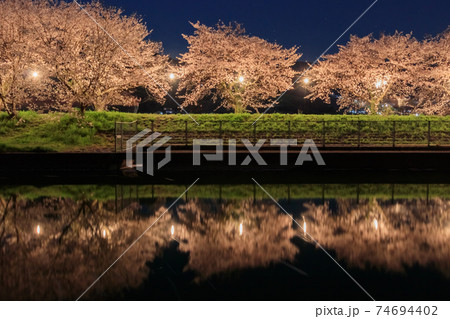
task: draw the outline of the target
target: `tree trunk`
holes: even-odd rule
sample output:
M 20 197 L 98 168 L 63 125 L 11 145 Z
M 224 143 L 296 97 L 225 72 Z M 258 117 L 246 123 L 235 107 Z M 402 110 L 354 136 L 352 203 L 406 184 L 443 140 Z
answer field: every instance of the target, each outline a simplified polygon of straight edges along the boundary
M 14 118 L 18 115 L 17 114 L 16 108 L 14 103 L 5 103 L 5 110 L 9 116 L 10 118 Z

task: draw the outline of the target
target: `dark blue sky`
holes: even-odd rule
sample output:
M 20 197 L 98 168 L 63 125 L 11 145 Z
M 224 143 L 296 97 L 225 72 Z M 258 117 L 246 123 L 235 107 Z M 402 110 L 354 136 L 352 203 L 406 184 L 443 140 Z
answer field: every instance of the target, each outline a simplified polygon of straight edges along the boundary
M 265 0 L 255 1 L 217 0 L 203 1 L 159 0 L 101 0 L 105 4 L 123 8 L 126 13 L 138 13 L 143 17 L 152 33 L 151 39 L 162 42 L 166 53 L 174 57 L 186 50 L 186 42 L 180 34 L 190 34 L 194 31 L 187 21 L 199 21 L 207 25 L 215 25 L 219 19 L 225 22 L 236 21 L 243 24 L 248 33 L 280 44 L 286 47 L 297 45 L 303 54 L 302 60 L 312 61 L 319 55 L 366 9 L 375 0 L 308 0 L 284 1 Z M 392 33 L 396 30 L 407 32 L 412 31 L 415 37 L 420 39 L 429 34 L 434 35 L 445 30 L 450 23 L 450 0 L 379 0 L 374 6 L 338 43 L 345 44 L 352 33 L 361 36 L 369 34 Z M 335 48 L 329 52 L 336 52 Z

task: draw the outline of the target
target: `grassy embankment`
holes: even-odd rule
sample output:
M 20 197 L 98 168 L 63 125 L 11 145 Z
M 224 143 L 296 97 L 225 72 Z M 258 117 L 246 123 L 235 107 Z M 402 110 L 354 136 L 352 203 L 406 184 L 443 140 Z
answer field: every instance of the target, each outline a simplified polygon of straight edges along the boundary
M 194 137 L 206 138 L 210 137 L 237 138 L 274 138 L 278 137 L 305 138 L 313 138 L 319 145 L 325 137 L 326 145 L 343 143 L 353 145 L 358 144 L 358 132 L 360 136 L 359 140 L 362 145 L 391 145 L 395 124 L 395 138 L 397 144 L 414 144 L 427 145 L 429 131 L 431 132 L 431 145 L 441 145 L 450 144 L 450 117 L 424 116 L 400 116 L 304 115 L 273 114 L 265 115 L 253 127 L 252 122 L 260 115 L 256 114 L 199 114 L 193 116 L 200 125 L 195 124 L 187 115 L 173 115 L 137 114 L 113 112 L 86 112 L 84 119 L 72 114 L 55 113 L 51 114 L 39 114 L 27 111 L 19 113 L 17 118 L 11 119 L 4 113 L 0 113 L 0 152 L 28 152 L 32 151 L 53 152 L 114 151 L 114 129 L 116 121 L 130 122 L 138 120 L 138 129 L 149 128 L 172 136 L 171 142 L 182 144 Z M 428 121 L 432 123 L 428 128 Z

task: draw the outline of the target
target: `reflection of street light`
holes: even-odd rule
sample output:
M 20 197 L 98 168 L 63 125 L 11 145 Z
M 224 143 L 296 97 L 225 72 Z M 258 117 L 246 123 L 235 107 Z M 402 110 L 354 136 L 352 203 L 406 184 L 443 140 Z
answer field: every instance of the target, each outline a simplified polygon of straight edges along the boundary
M 307 228 L 306 221 L 304 221 L 303 226 L 304 235 L 306 235 L 306 230 Z
M 375 230 L 379 229 L 378 228 L 378 223 L 377 219 L 374 219 L 373 223 L 374 223 Z
M 310 78 L 304 78 L 303 81 L 305 84 L 308 84 L 310 80 L 308 79 Z
M 171 228 L 171 234 L 173 237 L 174 233 L 174 225 L 172 225 Z
M 242 236 L 243 232 L 243 226 L 242 222 L 239 226 L 239 235 Z
M 239 80 L 240 83 L 243 83 L 244 81 L 244 77 L 243 76 L 239 76 L 238 80 Z
M 37 235 L 40 235 L 41 231 L 40 225 L 37 225 L 36 230 Z
M 171 74 L 170 72 L 169 77 L 171 80 L 175 79 L 175 76 L 172 72 Z

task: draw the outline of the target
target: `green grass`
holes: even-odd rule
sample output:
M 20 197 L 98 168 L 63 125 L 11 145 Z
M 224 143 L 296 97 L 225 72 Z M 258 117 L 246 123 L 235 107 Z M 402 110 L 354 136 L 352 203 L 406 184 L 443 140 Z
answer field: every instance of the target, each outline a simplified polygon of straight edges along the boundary
M 357 199 L 372 199 L 389 200 L 393 198 L 398 199 L 420 199 L 435 198 L 450 199 L 450 185 L 432 184 L 428 185 L 424 184 L 357 184 L 292 184 L 290 185 L 264 185 L 265 189 L 277 200 L 298 199 Z M 7 199 L 11 196 L 17 195 L 21 198 L 32 200 L 51 197 L 66 198 L 76 200 L 97 200 L 102 201 L 115 200 L 116 192 L 120 199 L 122 194 L 124 199 L 177 198 L 187 187 L 183 185 L 55 185 L 41 187 L 23 185 L 25 186 L 0 186 L 0 198 Z M 187 192 L 187 198 L 230 199 L 271 199 L 263 191 L 253 185 L 197 185 Z
M 0 114 L 0 151 L 42 151 L 48 152 L 55 151 L 78 151 L 87 148 L 97 146 L 103 148 L 110 144 L 113 136 L 107 137 L 112 134 L 105 134 L 93 127 L 93 124 L 85 119 L 81 119 L 68 114 L 38 114 L 31 112 L 20 112 L 18 119 L 10 119 L 4 114 Z
M 0 113 L 0 152 L 53 152 L 114 151 L 114 134 L 115 122 L 128 122 L 137 121 L 139 130 L 149 128 L 172 137 L 171 144 L 185 144 L 187 138 L 189 144 L 193 138 L 255 138 L 294 138 L 301 139 L 312 138 L 318 145 L 325 141 L 326 145 L 357 145 L 359 141 L 363 145 L 392 145 L 395 120 L 395 137 L 397 145 L 428 145 L 428 124 L 430 120 L 430 145 L 450 145 L 450 117 L 420 116 L 318 115 L 265 114 L 255 125 L 251 124 L 260 116 L 256 114 L 199 114 L 193 115 L 199 126 L 186 114 L 164 115 L 123 113 L 117 112 L 86 112 L 84 118 L 71 114 L 59 113 L 43 114 L 27 111 L 20 112 L 17 118 L 11 119 L 4 113 Z M 124 138 L 133 134 L 136 127 L 124 124 Z

